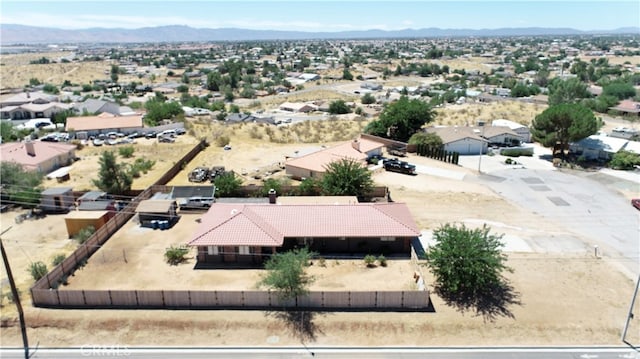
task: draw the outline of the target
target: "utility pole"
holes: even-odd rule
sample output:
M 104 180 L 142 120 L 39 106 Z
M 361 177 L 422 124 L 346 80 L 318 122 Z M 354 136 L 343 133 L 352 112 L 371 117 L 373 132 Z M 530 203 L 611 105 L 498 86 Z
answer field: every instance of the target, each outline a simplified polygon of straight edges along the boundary
M 635 349 L 637 344 L 635 344 L 628 342 L 626 337 L 628 328 L 630 324 L 631 319 L 634 319 L 634 313 L 633 313 L 636 297 L 640 288 L 640 274 L 639 274 L 634 293 L 633 294 L 628 314 L 623 331 L 622 336 L 622 342 L 626 344 Z
M 29 359 L 29 348 L 26 327 L 23 310 L 20 301 L 19 296 L 10 267 L 6 253 L 1 238 L 0 239 L 0 250 L 8 277 L 12 293 L 14 303 L 15 303 L 18 311 L 21 329 L 22 338 L 24 347 L 25 355 L 25 359 Z M 13 227 L 9 227 L 0 234 L 0 236 L 5 233 Z

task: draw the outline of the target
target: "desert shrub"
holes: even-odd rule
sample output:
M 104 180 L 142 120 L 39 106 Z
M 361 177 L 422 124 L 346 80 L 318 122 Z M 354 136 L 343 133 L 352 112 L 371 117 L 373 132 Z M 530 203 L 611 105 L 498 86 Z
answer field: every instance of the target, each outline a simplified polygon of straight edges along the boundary
M 220 136 L 216 138 L 216 145 L 220 147 L 223 147 L 229 144 L 230 142 L 230 138 L 227 136 Z
M 145 174 L 150 170 L 152 169 L 155 164 L 155 160 L 147 160 L 143 158 L 137 158 L 130 166 L 130 174 L 134 177 L 139 177 L 140 172 L 144 173 Z
M 172 246 L 167 248 L 165 252 L 164 256 L 167 262 L 171 265 L 176 265 L 186 261 L 185 255 L 186 256 L 190 250 L 185 246 Z
M 55 267 L 59 265 L 59 264 L 63 262 L 66 257 L 64 254 L 59 254 L 55 256 L 52 261 L 52 266 Z
M 93 234 L 96 230 L 94 226 L 87 226 L 79 231 L 73 238 L 75 240 L 80 244 L 84 244 Z
M 505 164 L 511 164 L 515 162 L 511 159 L 511 158 L 507 158 L 505 161 Z
M 319 257 L 318 260 L 319 266 L 324 268 L 325 266 L 326 268 L 326 259 L 323 257 Z
M 640 166 L 640 155 L 629 151 L 622 150 L 614 154 L 611 161 L 610 160 L 609 166 L 614 169 L 621 170 L 631 170 L 635 168 L 635 166 Z
M 385 256 L 383 255 L 379 255 L 377 259 L 381 267 L 387 267 L 387 260 Z
M 531 150 L 523 149 L 504 149 L 500 151 L 501 155 L 510 157 L 529 156 L 529 157 L 534 155 L 533 154 Z
M 46 275 L 48 271 L 46 264 L 40 261 L 36 262 L 32 262 L 29 266 L 29 271 L 33 279 L 36 281 L 40 279 Z
M 84 146 L 80 140 L 74 139 L 75 140 L 71 140 L 70 143 L 71 144 L 75 146 L 77 150 L 81 150 L 85 147 Z
M 376 257 L 372 255 L 366 255 L 364 258 L 365 265 L 369 268 L 375 267 L 375 265 Z
M 133 155 L 134 151 L 134 147 L 132 146 L 123 146 L 118 149 L 119 154 L 124 158 L 131 158 Z

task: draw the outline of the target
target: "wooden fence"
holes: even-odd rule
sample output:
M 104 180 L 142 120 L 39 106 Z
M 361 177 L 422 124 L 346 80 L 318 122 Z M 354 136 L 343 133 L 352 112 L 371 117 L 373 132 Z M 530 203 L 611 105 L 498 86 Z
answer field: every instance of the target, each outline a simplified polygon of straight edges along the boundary
M 318 291 L 286 301 L 281 300 L 276 292 L 266 291 L 183 291 L 161 290 L 53 290 L 32 288 L 32 300 L 40 307 L 76 309 L 225 309 L 252 310 L 303 310 L 310 309 L 319 310 L 382 311 L 424 311 L 430 308 L 429 291 Z
M 203 139 L 191 150 L 186 154 L 178 161 L 162 176 L 153 184 L 155 185 L 164 185 L 173 179 L 193 158 L 208 146 L 208 143 Z

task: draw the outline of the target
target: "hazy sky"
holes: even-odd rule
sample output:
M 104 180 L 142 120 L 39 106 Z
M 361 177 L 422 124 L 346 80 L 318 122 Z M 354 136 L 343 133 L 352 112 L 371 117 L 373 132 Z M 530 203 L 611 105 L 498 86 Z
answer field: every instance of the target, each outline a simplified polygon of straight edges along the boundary
M 116 28 L 134 28 L 167 25 L 184 25 L 213 28 L 230 27 L 271 30 L 321 31 L 332 32 L 336 31 L 378 29 L 389 30 L 436 27 L 443 28 L 489 29 L 505 27 L 567 27 L 582 30 L 605 30 L 631 26 L 640 26 L 640 1 L 523 1 L 519 0 L 503 1 L 362 1 L 214 1 L 166 1 L 162 0 L 134 1 L 109 0 L 95 1 L 42 1 L 0 0 L 0 24 L 18 24 L 71 29 L 97 27 Z

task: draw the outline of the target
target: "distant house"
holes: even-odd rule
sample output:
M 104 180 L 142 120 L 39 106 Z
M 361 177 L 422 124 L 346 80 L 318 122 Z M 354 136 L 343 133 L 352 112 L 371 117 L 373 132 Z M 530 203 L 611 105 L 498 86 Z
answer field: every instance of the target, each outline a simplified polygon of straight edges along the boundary
M 303 73 L 298 76 L 298 78 L 304 80 L 305 82 L 318 80 L 320 79 L 320 75 L 311 73 Z
M 71 187 L 60 187 L 58 188 L 48 188 L 41 192 L 40 207 L 44 212 L 51 213 L 68 213 L 74 206 L 74 196 Z
M 630 100 L 622 100 L 617 106 L 609 108 L 612 110 L 618 111 L 626 115 L 631 115 L 640 116 L 640 102 L 638 102 Z
M 367 159 L 375 155 L 381 155 L 384 144 L 366 139 L 360 138 L 360 139 L 344 143 L 340 145 L 318 151 L 299 157 L 291 158 L 285 162 L 285 173 L 295 179 L 312 178 L 319 178 L 323 176 L 326 171 L 326 166 L 332 162 L 344 159 L 352 159 L 360 162 L 365 165 Z
M 476 127 L 471 129 L 475 132 L 473 133 L 478 133 L 489 142 L 490 145 L 507 146 L 518 146 L 522 142 L 522 138 L 516 133 L 507 126 L 484 126 L 482 127 Z
M 614 154 L 625 148 L 625 147 L 629 141 L 625 139 L 617 138 L 604 135 L 591 135 L 591 136 L 570 144 L 569 149 L 570 152 L 578 156 L 582 156 L 587 160 L 601 160 L 606 161 L 610 160 L 613 155 Z
M 26 170 L 33 171 L 37 171 L 44 174 L 48 173 L 63 166 L 67 166 L 73 162 L 75 158 L 75 152 L 77 147 L 74 145 L 63 143 L 36 141 L 31 141 L 27 142 L 16 142 L 0 144 L 0 161 L 5 162 L 12 162 L 20 165 Z
M 285 102 L 278 107 L 282 111 L 294 112 L 299 113 L 304 113 L 314 111 L 317 109 L 316 106 L 310 104 L 302 103 L 297 103 Z
M 523 125 L 516 122 L 504 119 L 498 119 L 493 121 L 492 122 L 492 126 L 498 126 L 507 127 L 517 134 L 521 139 L 521 141 L 526 142 L 531 142 L 531 133 L 529 127 Z
M 411 240 L 421 235 L 406 205 L 402 203 L 388 203 L 294 205 L 215 203 L 202 218 L 200 224 L 188 244 L 198 248 L 197 260 L 199 264 L 216 263 L 234 263 L 259 264 L 274 253 L 304 246 L 321 254 L 339 254 L 362 255 L 370 253 L 391 255 L 393 254 L 410 255 Z
M 431 133 L 435 133 L 442 139 L 444 151 L 457 152 L 461 155 L 476 155 L 482 153 L 486 153 L 488 147 L 489 141 L 481 136 L 481 131 L 471 127 L 434 127 L 430 128 L 426 128 L 424 132 Z
M 58 102 L 58 97 L 39 92 L 24 92 L 10 97 L 0 102 L 0 119 L 11 120 L 23 120 L 41 118 L 50 118 L 57 113 L 70 109 L 72 106 L 68 104 Z
M 108 113 L 114 115 L 122 115 L 123 113 L 127 113 L 131 111 L 128 107 L 122 107 L 117 103 L 114 102 L 96 99 L 88 99 L 83 102 L 77 103 L 73 105 L 73 110 L 78 114 L 84 114 L 91 115 L 103 113 Z
M 142 114 L 122 116 L 117 116 L 107 113 L 103 113 L 96 116 L 89 116 L 71 117 L 67 118 L 66 127 L 65 126 L 66 131 L 85 132 L 90 136 L 102 133 L 115 132 L 130 133 L 142 130 L 143 126 Z
M 364 82 L 360 84 L 360 88 L 366 89 L 374 91 L 382 90 L 383 86 L 380 84 L 369 82 Z

